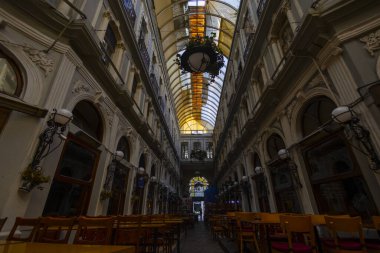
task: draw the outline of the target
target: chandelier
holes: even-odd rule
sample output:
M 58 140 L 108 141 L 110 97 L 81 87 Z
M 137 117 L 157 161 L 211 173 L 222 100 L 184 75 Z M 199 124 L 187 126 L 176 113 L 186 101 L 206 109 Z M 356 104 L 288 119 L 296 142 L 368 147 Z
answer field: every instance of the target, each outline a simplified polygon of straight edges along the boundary
M 188 45 L 186 47 L 185 51 L 182 55 L 178 54 L 175 61 L 179 66 L 183 73 L 187 72 L 194 73 L 204 73 L 206 72 L 210 74 L 210 82 L 214 82 L 216 76 L 220 73 L 220 69 L 224 66 L 224 60 L 221 51 L 217 46 L 214 41 L 216 34 L 212 32 L 211 36 L 207 36 L 203 37 L 198 36 L 190 38 Z

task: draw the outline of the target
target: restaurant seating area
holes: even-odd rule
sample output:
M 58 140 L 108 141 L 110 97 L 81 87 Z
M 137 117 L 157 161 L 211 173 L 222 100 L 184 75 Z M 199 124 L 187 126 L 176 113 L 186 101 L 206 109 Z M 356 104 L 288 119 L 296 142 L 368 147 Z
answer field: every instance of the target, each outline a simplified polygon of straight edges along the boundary
M 63 244 L 84 245 L 130 246 L 131 252 L 140 253 L 169 253 L 180 252 L 180 242 L 181 238 L 187 230 L 194 227 L 194 220 L 193 215 L 166 215 L 138 215 L 116 216 L 90 216 L 68 217 L 47 217 L 29 218 L 17 217 L 13 226 L 5 241 L 0 241 L 0 245 L 9 245 L 21 243 L 45 243 L 53 245 Z
M 380 0 L 0 0 L 0 253 L 380 253 Z
M 379 216 L 373 216 L 371 221 L 366 221 L 364 224 L 360 217 L 351 217 L 347 215 L 320 215 L 289 213 L 269 213 L 237 212 L 227 212 L 223 214 L 211 214 L 207 215 L 207 225 L 214 238 L 222 243 L 227 240 L 231 242 L 228 247 L 227 251 L 240 253 L 249 252 L 261 253 L 274 252 L 314 253 L 321 252 L 380 252 L 380 241 Z

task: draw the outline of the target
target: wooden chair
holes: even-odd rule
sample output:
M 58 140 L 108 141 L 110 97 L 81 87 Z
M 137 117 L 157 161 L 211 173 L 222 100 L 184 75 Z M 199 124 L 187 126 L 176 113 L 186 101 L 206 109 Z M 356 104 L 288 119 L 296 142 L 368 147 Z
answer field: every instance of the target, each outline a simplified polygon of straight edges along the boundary
M 140 246 L 140 242 L 143 238 L 142 237 L 141 222 L 142 224 L 142 216 L 140 215 L 131 215 L 127 216 L 118 216 L 116 219 L 116 226 L 113 243 L 116 245 L 130 245 L 135 246 L 135 252 L 141 252 Z
M 36 232 L 39 226 L 40 220 L 40 218 L 28 218 L 16 217 L 15 223 L 14 224 L 7 238 L 8 241 L 18 241 L 31 242 L 34 238 Z M 22 232 L 21 233 L 18 237 L 18 231 Z
M 323 240 L 324 248 L 328 250 L 328 252 L 347 252 L 351 251 L 358 252 L 366 252 L 366 248 L 364 238 L 362 226 L 362 222 L 360 217 L 348 217 L 330 216 L 326 216 L 326 225 L 329 230 L 331 234 L 333 239 Z M 352 235 L 351 237 L 345 236 L 344 238 L 339 236 L 343 233 Z
M 7 217 L 3 218 L 0 218 L 0 231 L 1 231 L 7 219 Z
M 244 252 L 244 242 L 252 243 L 254 248 L 256 249 L 256 252 L 260 253 L 260 251 L 257 239 L 255 227 L 252 221 L 254 221 L 257 217 L 258 216 L 254 213 L 237 213 L 239 212 L 235 213 L 235 214 L 237 225 L 237 238 L 239 245 L 240 253 Z
M 114 217 L 95 217 L 91 218 L 82 216 L 78 218 L 78 227 L 73 243 L 76 244 L 104 245 L 111 244 L 113 226 L 114 222 Z
M 282 226 L 286 234 L 287 238 L 286 242 L 277 241 L 271 243 L 271 247 L 274 251 L 281 252 L 304 253 L 309 253 L 316 252 L 316 243 L 314 230 L 312 222 L 310 216 L 280 215 L 280 221 Z
M 35 241 L 43 243 L 68 243 L 69 238 L 74 224 L 76 222 L 76 218 L 71 218 L 51 217 L 41 217 L 39 228 L 36 234 Z
M 369 252 L 380 252 L 380 239 L 374 239 L 372 240 L 366 240 L 366 248 L 367 248 Z M 372 219 L 374 227 L 377 231 L 380 238 L 380 216 L 373 216 Z
M 223 216 L 217 215 L 210 217 L 210 226 L 213 239 L 216 240 L 218 236 L 224 236 L 226 233 L 226 221 Z

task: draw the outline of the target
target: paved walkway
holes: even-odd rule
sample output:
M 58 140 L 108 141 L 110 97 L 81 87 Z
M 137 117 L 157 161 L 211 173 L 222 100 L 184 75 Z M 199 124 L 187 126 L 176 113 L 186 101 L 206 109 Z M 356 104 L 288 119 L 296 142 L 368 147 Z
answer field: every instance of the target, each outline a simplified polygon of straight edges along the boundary
M 218 242 L 213 240 L 212 237 L 211 232 L 208 230 L 203 222 L 198 222 L 193 229 L 189 229 L 186 236 L 182 238 L 181 245 L 181 253 L 225 253 L 219 245 Z

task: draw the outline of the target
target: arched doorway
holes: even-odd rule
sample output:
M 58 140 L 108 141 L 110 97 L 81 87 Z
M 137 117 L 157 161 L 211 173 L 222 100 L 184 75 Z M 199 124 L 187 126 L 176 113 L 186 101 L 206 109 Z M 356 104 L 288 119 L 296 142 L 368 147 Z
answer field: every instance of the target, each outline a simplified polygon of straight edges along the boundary
M 155 181 L 154 181 L 150 181 L 148 189 L 147 202 L 147 214 L 153 214 L 154 210 L 155 189 L 156 183 Z M 156 172 L 155 165 L 152 165 L 151 170 L 150 176 L 151 178 L 156 177 Z
M 300 201 L 296 187 L 293 182 L 288 163 L 286 161 L 279 159 L 278 154 L 278 150 L 286 148 L 284 143 L 281 137 L 277 134 L 272 134 L 267 141 L 267 151 L 271 161 L 267 164 L 271 174 L 272 183 L 278 212 L 295 213 L 301 213 L 301 208 Z
M 58 166 L 50 188 L 49 194 L 44 208 L 43 215 L 75 216 L 86 214 L 90 198 L 100 152 L 97 149 L 91 141 L 85 141 L 95 139 L 101 143 L 103 132 L 102 120 L 99 112 L 91 102 L 87 101 L 80 101 L 75 107 L 73 111 L 73 123 L 81 129 L 80 135 L 69 134 L 64 146 Z M 86 138 L 83 136 L 91 136 Z
M 192 207 L 193 213 L 198 214 L 200 220 L 203 220 L 204 210 L 204 202 L 205 192 L 208 188 L 209 184 L 206 178 L 200 176 L 196 176 L 191 179 L 189 183 L 189 190 L 190 196 L 192 199 Z
M 114 172 L 111 190 L 112 194 L 109 200 L 107 214 L 110 215 L 124 215 L 124 209 L 127 187 L 128 177 L 129 171 L 127 167 L 123 164 L 123 160 L 128 161 L 129 163 L 130 152 L 129 143 L 127 137 L 122 137 L 119 141 L 117 146 L 117 150 L 123 152 L 124 156 L 122 161 L 114 161 Z
M 141 214 L 143 210 L 142 211 L 143 204 L 143 200 L 145 185 L 147 181 L 147 175 L 145 171 L 146 163 L 144 154 L 141 154 L 139 161 L 138 171 L 135 177 L 134 184 L 134 188 L 132 200 L 133 202 L 133 214 Z
M 259 155 L 255 152 L 252 157 L 251 156 L 253 166 L 254 174 L 253 179 L 255 183 L 258 200 L 259 204 L 260 212 L 270 212 L 270 210 L 268 196 L 267 180 L 265 174 L 263 173 L 256 174 L 255 168 L 261 167 L 262 169 L 262 164 Z
M 312 99 L 306 104 L 300 115 L 299 120 L 302 133 L 304 140 L 301 144 L 301 148 L 315 199 L 317 204 L 319 213 L 325 213 L 333 215 L 338 214 L 349 214 L 352 216 L 360 216 L 365 220 L 370 220 L 371 216 L 377 213 L 375 205 L 352 149 L 343 132 L 342 128 L 334 122 L 324 128 L 324 131 L 315 131 L 331 119 L 331 111 L 336 107 L 335 103 L 326 97 L 320 96 Z

